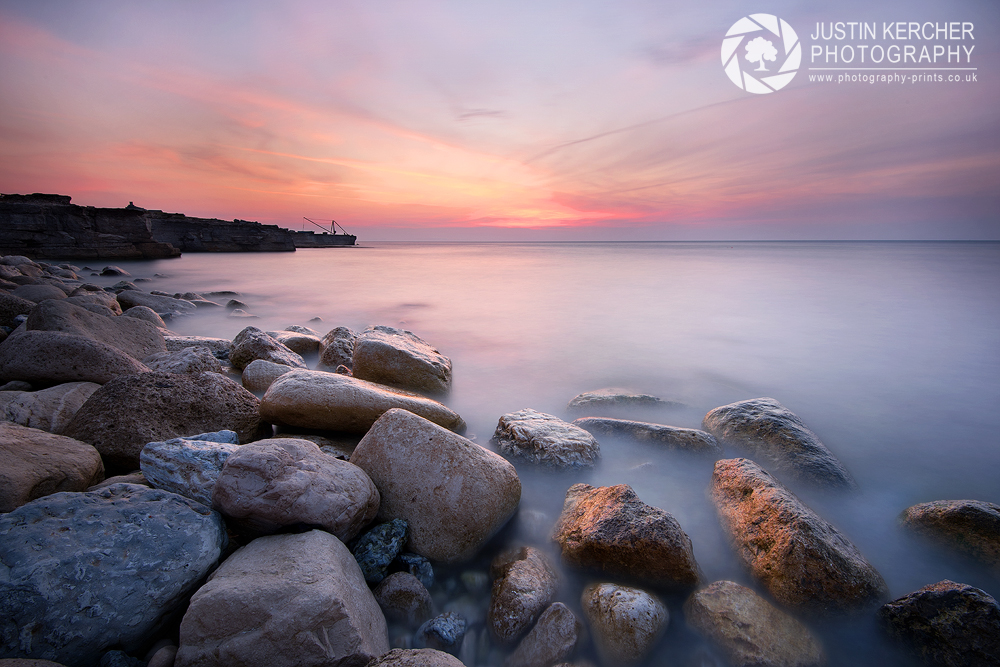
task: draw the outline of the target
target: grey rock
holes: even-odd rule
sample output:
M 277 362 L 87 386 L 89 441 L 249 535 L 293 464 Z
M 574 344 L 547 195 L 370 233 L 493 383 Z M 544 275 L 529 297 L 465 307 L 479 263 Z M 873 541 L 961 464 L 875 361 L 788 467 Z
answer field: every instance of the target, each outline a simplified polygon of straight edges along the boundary
M 665 401 L 653 395 L 638 393 L 626 389 L 614 388 L 606 388 L 581 393 L 572 399 L 568 404 L 567 409 L 576 412 L 588 412 L 593 413 L 624 408 L 639 408 L 664 407 L 678 404 L 669 401 Z
M 28 285 L 22 285 L 11 292 L 12 296 L 25 299 L 33 302 L 37 304 L 47 300 L 63 300 L 67 298 L 67 294 L 62 290 L 55 286 L 48 284 L 32 284 Z
M 3 405 L 0 416 L 7 421 L 32 428 L 55 433 L 60 433 L 87 399 L 100 388 L 99 384 L 88 382 L 72 382 L 57 385 L 44 390 L 19 392 Z
M 295 353 L 301 355 L 316 353 L 320 347 L 320 336 L 294 331 L 289 331 L 275 331 L 267 332 L 268 335 Z
M 355 341 L 357 337 L 356 333 L 346 327 L 336 327 L 322 337 L 319 348 L 319 368 L 323 370 L 333 370 L 342 365 L 351 368 Z
M 34 501 L 0 517 L 0 559 L 6 572 L 0 584 L 0 655 L 8 657 L 41 658 L 81 667 L 96 664 L 105 650 L 116 645 L 128 651 L 138 650 L 217 562 L 226 537 L 221 517 L 202 505 L 174 494 L 135 485 L 117 484 L 91 493 L 57 493 Z
M 501 416 L 491 441 L 496 444 L 502 454 L 524 459 L 532 463 L 563 467 L 591 467 L 600 459 L 600 445 L 592 435 L 583 429 L 568 423 L 554 416 L 528 409 Z
M 633 665 L 639 663 L 647 656 L 663 634 L 669 621 L 669 614 L 664 604 L 655 596 L 643 590 L 609 583 L 591 585 L 584 589 L 581 599 L 581 605 L 594 637 L 594 642 L 602 663 L 606 665 Z
M 414 644 L 416 648 L 430 648 L 450 653 L 454 655 L 459 651 L 467 628 L 465 619 L 453 612 L 446 612 L 427 621 L 420 626 L 414 635 Z
M 182 373 L 196 373 L 207 372 L 222 373 L 224 369 L 222 365 L 209 348 L 202 346 L 191 346 L 175 352 L 162 352 L 151 355 L 143 359 L 143 363 L 152 371 L 157 372 Z
M 105 267 L 104 267 L 100 273 L 100 275 L 105 276 L 116 276 L 131 277 L 131 274 L 118 266 L 110 265 Z
M 408 538 L 408 526 L 406 521 L 401 519 L 393 519 L 390 521 L 379 524 L 359 537 L 353 545 L 351 549 L 367 582 L 374 584 L 381 582 L 385 577 L 389 566 L 401 552 Z
M 228 359 L 232 344 L 229 339 L 195 336 L 176 336 L 166 335 L 165 342 L 167 351 L 175 352 L 188 347 L 200 346 L 209 348 L 217 359 Z
M 511 644 L 527 632 L 552 601 L 557 589 L 557 577 L 555 571 L 541 551 L 532 547 L 521 547 L 501 553 L 491 562 L 491 573 L 493 580 L 487 623 L 492 635 L 503 644 Z
M 583 625 L 566 605 L 557 601 L 545 609 L 534 626 L 504 663 L 504 667 L 548 667 L 562 663 L 572 656 L 583 634 Z
M 812 431 L 808 429 L 799 417 L 772 398 L 759 398 L 734 403 L 708 411 L 703 421 L 703 428 L 720 441 L 742 448 L 755 458 L 764 458 L 778 472 L 818 484 L 838 488 L 856 489 L 856 482 L 844 466 Z
M 136 289 L 120 291 L 117 297 L 123 311 L 136 306 L 145 306 L 150 308 L 162 317 L 166 315 L 181 315 L 192 314 L 197 310 L 197 306 L 190 302 L 166 296 L 150 294 Z
M 53 331 L 22 330 L 11 334 L 0 346 L 0 377 L 42 384 L 74 382 L 90 382 L 104 384 L 119 376 L 148 372 L 148 368 L 136 359 L 118 348 L 83 336 Z
M 901 515 L 902 524 L 915 532 L 980 560 L 996 569 L 1000 569 L 1000 506 L 989 502 L 974 500 L 938 500 L 908 507 Z
M 27 315 L 37 305 L 32 301 L 14 295 L 6 292 L 0 291 L 0 326 L 12 327 L 15 326 L 14 318 L 19 315 Z
M 195 435 L 189 438 L 176 438 L 165 441 L 148 443 L 141 449 L 139 460 L 142 474 L 153 487 L 179 494 L 211 507 L 215 484 L 228 457 L 236 450 L 239 443 L 236 432 L 225 430 L 215 433 Z
M 372 661 L 367 667 L 465 667 L 464 663 L 454 656 L 444 652 L 429 648 L 421 649 L 400 649 L 396 648 Z
M 123 651 L 117 650 L 113 650 L 105 653 L 101 658 L 97 667 L 146 667 L 146 662 L 138 658 L 130 656 Z
M 452 379 L 452 365 L 450 360 L 412 332 L 387 326 L 372 326 L 360 333 L 354 343 L 351 368 L 355 377 L 362 379 L 429 394 L 444 394 L 450 390 Z
M 251 362 L 256 359 L 261 359 L 296 368 L 307 368 L 302 357 L 256 327 L 246 327 L 233 339 L 233 343 L 229 358 L 233 366 L 241 371 Z
M 167 351 L 162 332 L 150 323 L 132 318 L 108 317 L 94 313 L 72 303 L 50 300 L 40 304 L 30 313 L 26 322 L 26 330 L 52 331 L 81 336 L 112 346 L 138 360 L 155 353 Z
M 647 442 L 665 447 L 669 449 L 712 455 L 721 453 L 721 449 L 716 440 L 711 434 L 701 430 L 628 420 L 596 417 L 588 417 L 575 420 L 572 424 L 594 434 L 627 437 L 637 441 Z
M 373 592 L 374 596 L 388 620 L 399 622 L 411 627 L 421 624 L 433 615 L 433 601 L 426 587 L 414 576 L 405 572 L 395 572 L 382 579 Z
M 117 475 L 105 479 L 105 480 L 87 488 L 86 491 L 94 491 L 105 488 L 114 484 L 134 484 L 149 487 L 151 486 L 140 471 L 135 471 L 127 474 Z
M 140 305 L 129 308 L 121 314 L 125 316 L 147 321 L 153 324 L 160 329 L 166 329 L 166 325 L 162 318 L 152 309 L 147 306 Z
M 398 557 L 398 561 L 402 564 L 406 571 L 414 576 L 428 589 L 434 585 L 434 573 L 432 563 L 426 558 L 418 554 L 410 553 L 401 553 Z
M 294 369 L 289 366 L 260 359 L 255 359 L 244 368 L 241 379 L 243 385 L 247 390 L 256 393 L 263 394 L 278 377 Z
M 121 307 L 114 295 L 105 291 L 95 292 L 86 291 L 78 294 L 75 293 L 66 298 L 64 302 L 87 308 L 88 305 L 97 305 L 106 307 L 116 316 L 121 315 L 122 311 Z

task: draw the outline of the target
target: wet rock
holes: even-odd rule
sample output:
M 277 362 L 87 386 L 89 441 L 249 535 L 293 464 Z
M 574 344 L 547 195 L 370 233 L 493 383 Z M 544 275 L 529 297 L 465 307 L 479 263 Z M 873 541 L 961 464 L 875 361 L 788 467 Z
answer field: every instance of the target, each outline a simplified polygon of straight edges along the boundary
M 151 355 L 143 359 L 143 363 L 152 371 L 174 373 L 198 373 L 205 372 L 222 373 L 224 369 L 222 365 L 209 348 L 201 346 L 193 346 L 174 352 L 162 352 Z
M 683 428 L 629 420 L 594 417 L 576 419 L 573 424 L 593 434 L 619 436 L 663 446 L 669 449 L 708 454 L 721 454 L 721 449 L 712 434 L 697 429 Z
M 383 521 L 395 518 L 406 519 L 410 529 L 409 549 L 434 561 L 457 562 L 470 558 L 515 514 L 520 498 L 521 486 L 515 470 L 505 459 L 423 418 L 401 409 L 392 409 L 378 419 L 355 449 L 350 461 L 365 470 L 379 489 L 382 501 L 378 518 Z M 276 382 L 272 388 L 293 374 L 288 374 Z
M 112 265 L 110 265 L 105 267 L 100 273 L 101 276 L 116 276 L 131 277 L 130 273 L 119 267 Z
M 433 602 L 430 594 L 425 586 L 414 575 L 404 572 L 395 572 L 384 578 L 374 590 L 374 596 L 388 620 L 399 622 L 411 627 L 421 624 L 433 615 Z
M 360 333 L 354 342 L 351 368 L 356 378 L 430 394 L 445 394 L 451 389 L 452 365 L 450 360 L 412 332 L 387 326 L 372 326 Z
M 460 648 L 466 632 L 467 626 L 465 619 L 458 614 L 452 612 L 448 612 L 428 620 L 419 627 L 414 636 L 414 644 L 416 648 L 430 648 L 450 653 L 456 656 Z
M 309 441 L 287 438 L 273 438 L 241 446 L 228 457 L 215 484 L 213 503 L 224 515 L 257 532 L 272 533 L 285 526 L 301 524 L 323 528 L 344 541 L 351 539 L 374 518 L 379 507 L 379 495 L 374 484 L 362 470 L 353 464 L 330 457 Z
M 84 292 L 77 294 L 75 292 L 64 300 L 64 303 L 69 303 L 85 308 L 91 305 L 96 305 L 103 306 L 110 310 L 113 315 L 117 316 L 123 314 L 121 307 L 113 294 L 103 291 L 98 292 Z
M 510 644 L 526 633 L 552 601 L 557 589 L 557 575 L 542 552 L 532 547 L 522 547 L 501 553 L 491 562 L 491 573 L 493 580 L 487 623 L 494 637 L 503 644 Z
M 114 347 L 134 358 L 140 360 L 152 354 L 165 351 L 166 347 L 162 333 L 154 326 L 149 323 L 132 318 L 108 317 L 94 313 L 74 304 L 50 300 L 40 304 L 30 313 L 26 322 L 26 329 L 38 331 L 55 331 L 67 334 L 82 336 Z
M 367 667 L 465 667 L 463 663 L 455 657 L 445 652 L 427 648 L 423 649 L 400 649 L 396 648 L 370 662 Z
M 215 484 L 228 457 L 236 450 L 239 443 L 236 432 L 225 430 L 217 432 L 201 434 L 186 438 L 176 438 L 165 441 L 147 443 L 141 451 L 139 459 L 141 471 L 144 477 L 153 487 L 176 493 L 211 507 Z
M 93 492 L 52 494 L 0 516 L 0 558 L 5 573 L 0 585 L 0 654 L 10 657 L 43 658 L 71 665 L 95 665 L 105 651 L 113 645 L 132 652 L 141 648 L 169 613 L 173 612 L 219 559 L 226 533 L 220 516 L 203 505 L 174 494 L 135 485 L 118 484 Z
M 464 432 L 465 423 L 460 416 L 442 404 L 427 397 L 342 375 L 318 371 L 294 370 L 283 375 L 273 382 L 261 400 L 261 417 L 277 425 L 357 433 L 365 433 L 383 413 L 394 408 L 404 409 L 457 432 Z
M 398 560 L 407 572 L 415 576 L 428 589 L 434 585 L 434 574 L 433 567 L 428 559 L 418 554 L 410 553 L 402 553 L 398 556 Z
M 351 550 L 354 555 L 365 578 L 370 583 L 379 583 L 384 579 L 388 568 L 401 552 L 408 538 L 408 527 L 407 522 L 401 519 L 394 519 L 376 526 L 357 539 Z
M 561 548 L 563 561 L 572 567 L 599 570 L 609 575 L 629 578 L 670 590 L 684 591 L 694 588 L 700 580 L 700 571 L 694 556 L 690 539 L 673 516 L 661 509 L 648 505 L 641 501 L 629 486 L 624 484 L 597 488 L 584 484 L 574 484 L 567 492 L 562 513 L 555 525 L 552 536 Z
M 632 665 L 640 662 L 647 656 L 664 632 L 669 621 L 668 610 L 658 598 L 642 590 L 609 583 L 589 585 L 582 593 L 581 604 L 594 638 L 595 645 L 603 665 Z
M 504 667 L 549 667 L 563 662 L 572 656 L 583 633 L 583 626 L 570 609 L 560 601 L 551 605 L 540 615 L 536 624 L 520 643 L 514 652 L 505 660 Z
M 970 665 L 1000 665 L 1000 607 L 994 598 L 978 588 L 946 580 L 929 586 L 885 604 L 879 611 L 880 618 L 888 634 L 929 665 L 941 665 L 947 667 L 960 667 Z
M 822 646 L 816 637 L 800 622 L 773 606 L 750 589 L 730 581 L 718 581 L 693 593 L 684 604 L 684 613 L 687 624 L 717 647 L 733 667 L 750 667 L 760 665 L 772 665 L 776 667 L 801 667 L 824 665 L 826 661 Z
M 119 376 L 148 372 L 148 368 L 139 361 L 116 347 L 82 336 L 52 331 L 18 330 L 7 338 L 0 347 L 0 377 L 44 385 L 48 384 L 74 382 L 92 382 L 102 385 Z
M 173 298 L 169 296 L 151 294 L 135 289 L 120 291 L 116 297 L 124 311 L 136 306 L 147 306 L 162 317 L 167 316 L 176 316 L 193 314 L 197 309 L 195 305 L 188 301 Z
M 939 500 L 915 505 L 905 510 L 900 517 L 903 525 L 916 532 L 980 560 L 995 568 L 1000 568 L 1000 505 L 974 500 Z
M 230 299 L 224 306 L 227 311 L 245 310 L 250 307 L 245 303 L 239 300 L 235 299 Z
M 318 351 L 320 343 L 320 337 L 315 335 L 294 331 L 289 331 L 279 331 L 267 332 L 268 335 L 295 353 L 302 355 L 315 353 Z
M 759 398 L 739 402 L 716 408 L 708 412 L 703 421 L 703 428 L 719 440 L 744 449 L 753 457 L 766 459 L 777 472 L 819 484 L 837 488 L 856 488 L 856 483 L 850 473 L 799 417 L 772 398 Z
M 27 315 L 34 308 L 36 304 L 29 300 L 15 296 L 6 292 L 0 291 L 0 326 L 12 327 L 16 326 L 14 318 L 20 315 Z
M 600 457 L 600 446 L 596 439 L 589 433 L 552 415 L 541 413 L 531 409 L 501 415 L 492 440 L 503 454 L 524 459 L 532 463 L 564 467 L 592 467 Z
M 167 351 L 173 352 L 181 350 L 188 347 L 200 346 L 209 348 L 217 359 L 228 359 L 232 344 L 229 339 L 195 336 L 165 336 L 165 342 Z
M 612 388 L 606 388 L 579 394 L 570 401 L 567 407 L 570 411 L 578 412 L 600 412 L 610 409 L 664 407 L 676 404 L 651 395 L 638 393 L 626 389 Z
M 136 375 L 121 376 L 107 383 L 87 400 L 66 428 L 64 434 L 94 445 L 111 465 L 131 470 L 139 468 L 139 454 L 146 443 L 222 430 L 236 431 L 240 442 L 252 442 L 270 434 L 271 428 L 260 421 L 257 398 L 227 377 L 214 373 L 179 374 L 158 372 L 149 372 Z
M 239 308 L 236 308 L 229 311 L 226 318 L 233 319 L 260 319 L 259 316 L 251 313 Z
M 256 359 L 246 366 L 243 370 L 241 381 L 244 387 L 249 391 L 263 394 L 277 378 L 286 373 L 292 371 L 293 367 L 260 359 Z
M 175 667 L 242 665 L 248 667 L 324 667 L 328 665 L 360 666 L 389 651 L 386 622 L 352 555 L 336 537 L 319 529 L 304 533 L 261 537 L 236 551 L 214 572 L 208 582 L 195 593 L 181 623 Z
M 105 653 L 101 658 L 97 667 L 147 667 L 146 662 L 138 658 L 130 656 L 123 651 L 117 650 L 113 650 Z
M 35 429 L 56 433 L 61 432 L 83 404 L 101 385 L 89 382 L 72 382 L 57 385 L 44 390 L 19 392 L 4 402 L 0 415 L 4 420 Z
M 152 309 L 146 306 L 134 306 L 126 310 L 121 314 L 127 317 L 131 317 L 149 322 L 160 329 L 166 329 L 166 325 L 162 318 Z
M 778 602 L 793 609 L 812 614 L 855 612 L 875 605 L 886 598 L 888 590 L 882 577 L 865 559 L 856 547 L 833 526 L 818 516 L 758 465 L 747 459 L 729 459 L 716 462 L 711 488 L 711 494 L 724 528 L 728 534 L 738 557 Z
M 9 512 L 35 499 L 61 491 L 83 491 L 104 479 L 104 466 L 96 449 L 85 443 L 69 438 L 8 422 L 0 422 L 0 512 Z
M 150 658 L 146 667 L 174 667 L 178 646 L 168 645 L 157 650 Z
M 22 285 L 11 292 L 12 296 L 28 300 L 37 304 L 47 300 L 63 300 L 67 298 L 67 294 L 56 286 L 48 284 L 29 284 Z
M 296 354 L 267 334 L 256 327 L 246 327 L 233 339 L 233 343 L 229 358 L 233 366 L 241 371 L 253 360 L 260 359 L 297 368 L 306 368 L 306 364 L 300 355 Z

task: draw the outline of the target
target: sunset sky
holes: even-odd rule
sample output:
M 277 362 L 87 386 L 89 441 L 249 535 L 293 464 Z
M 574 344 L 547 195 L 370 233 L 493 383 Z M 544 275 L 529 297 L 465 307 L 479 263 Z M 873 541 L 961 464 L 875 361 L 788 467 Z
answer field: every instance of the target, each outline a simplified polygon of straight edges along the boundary
M 68 193 L 78 205 L 137 206 L 210 217 L 250 219 L 299 229 L 302 217 L 334 218 L 362 239 L 549 240 L 826 239 L 1000 239 L 1000 4 L 994 0 L 863 2 L 735 2 L 472 0 L 238 2 L 0 1 L 0 193 Z M 887 22 L 965 22 L 974 24 L 969 61 L 977 80 L 952 82 L 886 83 L 809 82 L 809 56 L 817 23 L 877 22 L 877 43 L 888 45 L 880 27 Z M 788 87 L 763 96 L 742 91 L 727 78 L 720 55 L 722 40 L 740 17 L 756 12 L 775 14 L 793 26 L 805 50 L 802 65 Z

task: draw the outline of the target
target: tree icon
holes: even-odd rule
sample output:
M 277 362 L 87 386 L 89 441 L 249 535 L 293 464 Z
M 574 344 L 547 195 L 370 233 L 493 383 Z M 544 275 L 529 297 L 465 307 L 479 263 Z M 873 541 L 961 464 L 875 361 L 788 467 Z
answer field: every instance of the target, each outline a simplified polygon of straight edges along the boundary
M 765 66 L 764 60 L 776 61 L 777 51 L 772 42 L 762 37 L 758 36 L 747 44 L 745 48 L 747 52 L 746 59 L 750 62 L 759 62 L 760 66 L 753 71 L 768 71 Z

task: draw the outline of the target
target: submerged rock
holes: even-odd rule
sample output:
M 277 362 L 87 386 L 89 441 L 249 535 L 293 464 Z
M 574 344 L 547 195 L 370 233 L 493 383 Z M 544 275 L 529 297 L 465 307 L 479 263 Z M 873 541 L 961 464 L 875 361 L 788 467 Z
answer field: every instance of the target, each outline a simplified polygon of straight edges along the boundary
M 1000 505 L 974 500 L 941 500 L 914 505 L 904 511 L 900 517 L 903 525 L 916 532 L 980 560 L 996 569 L 1000 569 Z
M 556 593 L 557 581 L 556 573 L 541 551 L 532 547 L 523 547 L 504 552 L 494 559 L 490 567 L 493 581 L 487 624 L 493 636 L 502 643 L 511 644 L 530 629 L 543 610 L 547 608 Z
M 41 658 L 81 667 L 96 664 L 105 650 L 116 645 L 130 652 L 141 649 L 169 613 L 173 612 L 220 558 L 226 532 L 220 516 L 203 505 L 177 495 L 136 485 L 118 484 L 93 492 L 52 494 L 0 516 L 0 558 L 5 574 L 0 584 L 0 654 L 6 657 Z
M 631 438 L 638 441 L 654 443 L 671 449 L 708 454 L 718 454 L 722 452 L 715 438 L 710 434 L 701 430 L 628 420 L 596 417 L 588 417 L 574 420 L 573 425 L 599 435 L 610 435 Z
M 752 667 L 760 665 L 779 667 L 802 667 L 823 665 L 826 661 L 822 646 L 809 629 L 789 615 L 777 609 L 750 589 L 730 581 L 718 581 L 693 593 L 684 604 L 684 614 L 687 624 L 714 644 L 725 656 L 729 664 L 735 667 Z
M 757 464 L 747 459 L 729 459 L 716 462 L 711 488 L 711 496 L 738 557 L 778 602 L 791 608 L 813 614 L 856 612 L 875 605 L 887 597 L 888 589 L 882 577 L 853 544 L 834 527 L 817 515 Z
M 492 439 L 502 454 L 525 459 L 532 463 L 564 467 L 592 467 L 600 457 L 600 445 L 592 435 L 580 427 L 568 423 L 554 416 L 528 409 L 501 416 Z
M 386 622 L 352 555 L 336 537 L 319 529 L 304 533 L 276 535 L 255 539 L 228 558 L 193 596 L 180 626 L 180 641 L 174 667 L 242 665 L 248 667 L 314 667 L 362 665 L 389 651 Z
M 878 612 L 888 634 L 929 665 L 941 665 L 947 667 L 962 667 L 968 665 L 1000 665 L 1000 607 L 994 598 L 978 588 L 946 580 L 928 586 L 886 604 Z
M 563 562 L 576 568 L 595 569 L 611 575 L 635 579 L 655 586 L 673 590 L 689 590 L 698 584 L 701 574 L 694 556 L 690 539 L 673 516 L 663 510 L 646 504 L 640 500 L 629 486 L 624 484 L 596 488 L 583 483 L 573 485 L 567 492 L 562 513 L 553 529 L 552 538 L 561 546 Z
M 582 393 L 573 398 L 567 405 L 567 409 L 574 412 L 600 412 L 610 409 L 664 407 L 678 405 L 670 401 L 665 401 L 655 396 L 633 392 L 627 389 L 611 388 L 606 388 Z
M 703 421 L 703 428 L 721 441 L 743 448 L 752 456 L 765 458 L 777 471 L 818 484 L 843 488 L 856 488 L 856 483 L 850 473 L 799 417 L 772 398 L 759 398 L 739 402 L 716 408 L 708 412 Z
M 462 437 L 405 410 L 392 409 L 378 419 L 355 449 L 350 460 L 368 473 L 381 494 L 380 521 L 398 518 L 406 520 L 410 529 L 409 549 L 435 561 L 456 562 L 471 558 L 487 540 L 503 527 L 515 512 L 520 501 L 521 485 L 514 467 L 503 458 Z
M 601 662 L 605 665 L 633 665 L 642 661 L 657 643 L 665 630 L 669 621 L 669 614 L 663 603 L 656 597 L 642 590 L 609 583 L 591 585 L 584 589 L 580 603 L 588 621 Z
M 373 591 L 374 595 L 387 619 L 405 624 L 411 627 L 419 625 L 430 618 L 433 614 L 433 601 L 426 587 L 412 574 L 405 572 L 395 572 L 385 577 Z
M 431 394 L 444 394 L 450 390 L 452 379 L 452 365 L 450 360 L 412 332 L 387 326 L 372 326 L 360 333 L 354 341 L 351 367 L 356 378 Z
M 467 628 L 467 623 L 459 614 L 452 612 L 446 612 L 427 621 L 420 626 L 414 635 L 414 644 L 416 648 L 430 648 L 456 654 L 460 650 Z

